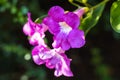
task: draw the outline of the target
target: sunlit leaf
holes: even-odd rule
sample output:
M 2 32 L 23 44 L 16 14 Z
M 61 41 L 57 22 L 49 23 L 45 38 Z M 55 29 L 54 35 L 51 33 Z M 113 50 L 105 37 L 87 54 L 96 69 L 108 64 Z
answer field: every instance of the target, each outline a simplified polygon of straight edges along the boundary
M 8 0 L 0 0 L 0 3 L 4 3 Z
M 91 9 L 90 12 L 88 12 L 87 16 L 84 18 L 83 19 L 81 22 L 80 29 L 84 30 L 86 35 L 90 29 L 96 25 L 99 19 L 100 18 L 104 8 L 107 1 L 103 1 L 105 2 L 102 2 L 94 7 L 94 8 Z
M 113 3 L 111 7 L 110 16 L 110 20 L 112 27 L 116 32 L 120 33 L 120 1 L 117 1 Z

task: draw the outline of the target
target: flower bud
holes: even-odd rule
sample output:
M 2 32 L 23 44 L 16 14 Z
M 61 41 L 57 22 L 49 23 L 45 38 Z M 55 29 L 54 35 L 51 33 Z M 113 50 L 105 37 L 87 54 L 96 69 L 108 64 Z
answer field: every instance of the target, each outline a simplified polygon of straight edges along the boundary
M 80 18 L 84 15 L 84 13 L 88 12 L 89 8 L 88 7 L 85 7 L 78 9 L 75 11 L 73 12 L 78 15 L 79 19 Z

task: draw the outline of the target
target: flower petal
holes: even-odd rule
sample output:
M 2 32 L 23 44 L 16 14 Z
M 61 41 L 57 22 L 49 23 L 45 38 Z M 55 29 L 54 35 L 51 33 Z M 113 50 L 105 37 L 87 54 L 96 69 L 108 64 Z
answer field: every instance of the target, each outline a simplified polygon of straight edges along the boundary
M 55 49 L 56 48 L 61 47 L 62 43 L 63 40 L 66 39 L 67 34 L 66 34 L 62 32 L 61 32 L 59 33 L 57 34 L 59 35 L 54 36 L 54 41 L 52 45 Z
M 61 68 L 62 64 L 61 63 L 57 63 L 55 68 L 54 75 L 57 77 L 61 76 L 62 74 Z
M 48 16 L 52 17 L 55 21 L 61 21 L 61 19 L 64 13 L 64 9 L 59 6 L 55 6 L 51 8 L 50 9 L 48 13 Z
M 32 27 L 34 27 L 35 23 L 32 21 L 31 17 L 31 13 L 28 12 L 27 14 L 28 18 L 29 25 Z
M 67 56 L 63 53 L 62 53 L 58 56 L 62 56 L 58 59 L 60 59 L 60 61 L 56 63 L 54 75 L 57 77 L 61 76 L 63 74 L 65 76 L 69 77 L 73 76 L 72 71 L 70 69 L 70 62 L 71 60 L 67 58 Z M 56 57 L 57 57 L 57 56 L 56 55 Z
M 82 47 L 85 43 L 84 32 L 82 30 L 74 29 L 76 30 L 72 30 L 69 34 L 68 37 L 68 41 L 70 44 L 72 48 L 78 48 Z M 77 36 L 76 37 L 76 35 L 77 35 Z
M 32 57 L 34 62 L 38 65 L 40 65 L 44 63 L 44 61 L 40 59 L 39 54 L 38 56 L 39 51 L 38 48 L 40 47 L 35 47 L 34 49 L 33 47 L 32 53 Z
M 31 36 L 29 41 L 31 45 L 45 45 L 44 39 L 42 37 L 39 32 L 36 32 Z
M 48 26 L 49 31 L 54 35 L 58 34 L 60 30 L 60 27 L 58 23 L 51 18 L 49 17 L 47 17 L 43 19 L 43 23 L 47 26 Z
M 68 65 L 67 64 L 65 61 L 61 63 L 63 63 L 62 66 L 63 64 L 62 68 L 62 72 L 64 76 L 72 77 L 73 75 L 72 71 L 70 70 L 70 66 Z M 68 61 L 67 60 L 67 62 L 68 62 Z
M 39 55 L 42 60 L 50 59 L 51 58 L 55 55 L 55 51 L 54 50 L 50 50 L 48 49 L 46 50 L 42 53 Z
M 55 56 L 53 57 L 46 62 L 46 67 L 51 68 L 49 69 L 53 69 L 56 65 L 59 61 L 60 63 L 60 59 L 57 57 Z
M 23 31 L 25 35 L 31 36 L 34 32 L 34 31 L 30 25 L 28 21 L 23 27 Z
M 62 42 L 61 48 L 64 50 L 69 50 L 70 49 L 70 45 L 67 40 L 68 39 L 64 39 Z
M 60 55 L 64 58 L 61 59 L 62 63 L 62 71 L 63 75 L 70 77 L 74 76 L 73 75 L 72 71 L 70 69 L 70 63 L 71 59 L 67 58 L 68 57 L 64 54 L 62 54 Z
M 80 24 L 80 20 L 78 16 L 74 13 L 73 12 L 69 12 L 65 14 L 64 15 L 64 20 L 67 24 L 73 28 L 73 29 L 78 28 L 78 27 Z
M 41 23 L 42 27 L 42 32 L 46 32 L 48 30 L 48 26 L 47 26 L 43 23 Z
M 33 28 L 35 24 L 31 19 L 31 14 L 29 13 L 27 14 L 28 18 L 28 19 L 27 23 L 23 26 L 23 31 L 25 35 L 31 36 L 34 32 L 34 28 Z

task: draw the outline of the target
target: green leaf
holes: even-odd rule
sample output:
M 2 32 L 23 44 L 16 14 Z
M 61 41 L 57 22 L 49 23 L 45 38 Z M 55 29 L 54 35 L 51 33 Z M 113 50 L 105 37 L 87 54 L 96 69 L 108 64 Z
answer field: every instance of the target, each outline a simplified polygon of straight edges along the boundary
M 120 1 L 117 1 L 113 3 L 111 7 L 110 16 L 110 22 L 112 26 L 112 27 L 116 32 L 120 33 Z
M 99 19 L 100 18 L 106 3 L 108 0 L 106 0 L 97 5 L 92 8 L 91 7 L 90 13 L 89 11 L 86 17 L 82 19 L 81 23 L 80 28 L 81 29 L 85 31 L 85 36 L 88 32 L 88 31 L 96 25 Z
M 2 4 L 7 2 L 7 0 L 0 0 L 0 5 L 2 2 Z

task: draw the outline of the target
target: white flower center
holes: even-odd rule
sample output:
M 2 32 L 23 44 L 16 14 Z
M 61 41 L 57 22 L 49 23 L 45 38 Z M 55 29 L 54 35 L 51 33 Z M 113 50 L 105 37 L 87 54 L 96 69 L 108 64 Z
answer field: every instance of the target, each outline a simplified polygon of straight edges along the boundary
M 60 28 L 61 28 L 61 32 L 63 32 L 67 34 L 73 29 L 65 22 L 59 22 Z

